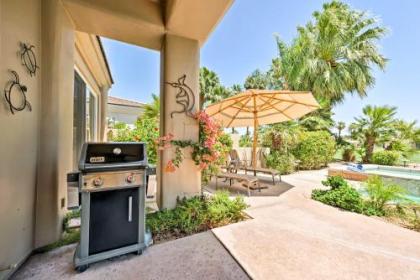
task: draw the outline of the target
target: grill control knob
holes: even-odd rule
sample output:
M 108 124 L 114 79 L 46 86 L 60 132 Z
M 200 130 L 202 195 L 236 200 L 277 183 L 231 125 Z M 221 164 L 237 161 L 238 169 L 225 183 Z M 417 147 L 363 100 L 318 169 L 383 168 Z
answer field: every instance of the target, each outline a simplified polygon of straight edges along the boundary
M 104 182 L 102 178 L 100 177 L 98 177 L 93 180 L 93 184 L 95 187 L 99 187 L 103 185 Z
M 135 176 L 131 174 L 126 177 L 126 182 L 129 183 L 134 183 L 135 181 Z

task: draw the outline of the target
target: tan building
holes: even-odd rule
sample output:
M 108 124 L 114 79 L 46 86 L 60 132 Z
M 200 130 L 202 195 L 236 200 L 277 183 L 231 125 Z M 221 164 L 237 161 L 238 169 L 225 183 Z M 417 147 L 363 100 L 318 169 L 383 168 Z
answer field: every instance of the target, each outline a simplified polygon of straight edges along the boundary
M 130 127 L 134 127 L 134 125 L 139 116 L 144 112 L 144 108 L 145 104 L 136 101 L 110 96 L 108 96 L 108 107 L 107 111 L 108 123 L 116 123 L 121 122 L 126 124 Z
M 179 139 L 198 140 L 198 123 L 184 114 L 178 114 L 171 119 L 170 112 L 180 109 L 175 99 L 176 89 L 164 82 L 176 82 L 181 76 L 186 75 L 185 83 L 191 88 L 195 99 L 199 99 L 199 69 L 200 49 L 234 0 L 118 0 L 0 0 L 0 84 L 6 89 L 16 79 L 9 70 L 14 70 L 19 76 L 19 82 L 27 87 L 26 96 L 30 106 L 12 114 L 10 106 L 2 96 L 0 111 L 0 224 L 0 278 L 8 277 L 25 259 L 35 249 L 55 241 L 60 237 L 67 201 L 66 174 L 73 169 L 81 139 L 98 140 L 104 139 L 106 122 L 107 91 L 113 82 L 102 53 L 100 43 L 96 36 L 103 36 L 159 51 L 161 55 L 161 120 L 162 134 L 173 133 Z M 191 159 L 187 159 L 177 172 L 169 174 L 158 170 L 158 200 L 161 207 L 173 207 L 177 196 L 192 195 L 200 191 L 200 173 Z M 20 54 L 20 41 L 31 45 L 39 67 L 35 74 L 23 67 Z M 26 104 L 20 92 L 14 91 L 10 100 L 17 109 Z M 161 158 L 163 163 L 172 156 L 170 151 L 165 151 Z M 196 101 L 194 111 L 199 107 Z

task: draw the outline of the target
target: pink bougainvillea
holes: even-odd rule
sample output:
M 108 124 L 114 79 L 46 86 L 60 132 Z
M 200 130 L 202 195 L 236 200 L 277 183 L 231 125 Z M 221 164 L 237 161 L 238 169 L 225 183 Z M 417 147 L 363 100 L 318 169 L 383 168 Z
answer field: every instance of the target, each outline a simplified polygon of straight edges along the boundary
M 174 140 L 174 135 L 170 134 L 161 137 L 156 140 L 159 150 L 163 150 L 169 148 L 173 145 L 176 146 L 175 158 L 168 161 L 165 171 L 168 172 L 174 172 L 179 166 L 183 159 L 181 148 L 191 147 L 193 149 L 192 153 L 192 157 L 198 167 L 202 170 L 206 169 L 220 157 L 220 153 L 216 149 L 217 137 L 222 133 L 221 126 L 215 121 L 204 111 L 200 111 L 193 116 L 199 123 L 199 142 Z

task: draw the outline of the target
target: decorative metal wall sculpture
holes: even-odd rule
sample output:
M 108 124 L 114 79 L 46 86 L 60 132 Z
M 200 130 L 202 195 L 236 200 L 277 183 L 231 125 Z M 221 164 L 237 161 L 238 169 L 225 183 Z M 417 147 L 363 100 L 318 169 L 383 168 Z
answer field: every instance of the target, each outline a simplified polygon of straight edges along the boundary
M 11 70 L 11 72 L 14 76 L 14 80 L 11 80 L 6 86 L 4 90 L 4 92 L 5 98 L 9 106 L 9 108 L 12 114 L 14 114 L 16 110 L 17 111 L 21 111 L 25 109 L 27 107 L 29 111 L 33 111 L 30 104 L 27 100 L 26 93 L 28 88 L 24 85 L 20 84 L 19 76 L 16 72 Z M 18 105 L 13 104 L 12 97 L 13 94 L 20 94 L 21 96 L 20 100 L 21 100 L 20 104 Z
M 177 82 L 165 82 L 168 84 L 177 89 L 178 89 L 178 91 L 176 95 L 176 103 L 182 106 L 182 110 L 176 111 L 171 112 L 171 117 L 172 119 L 174 114 L 179 114 L 184 113 L 188 116 L 193 117 L 193 111 L 195 104 L 195 98 L 194 93 L 191 88 L 187 85 L 185 84 L 186 74 L 185 74 L 180 77 Z
M 36 72 L 39 67 L 37 64 L 35 53 L 34 54 L 33 48 L 36 48 L 32 45 L 26 44 L 21 42 L 20 44 L 21 48 L 20 54 L 22 63 L 22 65 L 24 65 L 31 76 L 35 76 Z

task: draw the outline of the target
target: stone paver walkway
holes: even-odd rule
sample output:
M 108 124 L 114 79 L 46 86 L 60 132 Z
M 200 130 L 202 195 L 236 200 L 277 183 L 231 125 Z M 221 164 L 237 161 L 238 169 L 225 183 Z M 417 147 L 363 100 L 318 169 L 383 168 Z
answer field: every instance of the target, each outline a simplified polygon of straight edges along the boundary
M 126 280 L 131 279 L 202 279 L 250 279 L 238 264 L 224 248 L 211 231 L 156 245 L 147 249 L 142 256 L 128 255 L 94 264 L 86 271 L 79 274 L 74 271 L 72 262 L 75 245 L 66 246 L 47 253 L 32 256 L 24 266 L 14 275 L 13 279 L 29 279 L 33 280 L 60 279 L 82 279 L 86 280 L 93 279 L 105 280 L 122 279 Z
M 212 230 L 216 235 L 252 278 L 257 279 L 414 279 L 420 279 L 420 234 L 377 219 L 339 210 L 310 199 L 311 189 L 319 185 L 326 175 L 326 170 L 320 171 L 306 171 L 283 177 L 283 181 L 296 186 L 278 197 L 251 197 L 246 199 L 251 206 L 248 212 L 254 219 Z

